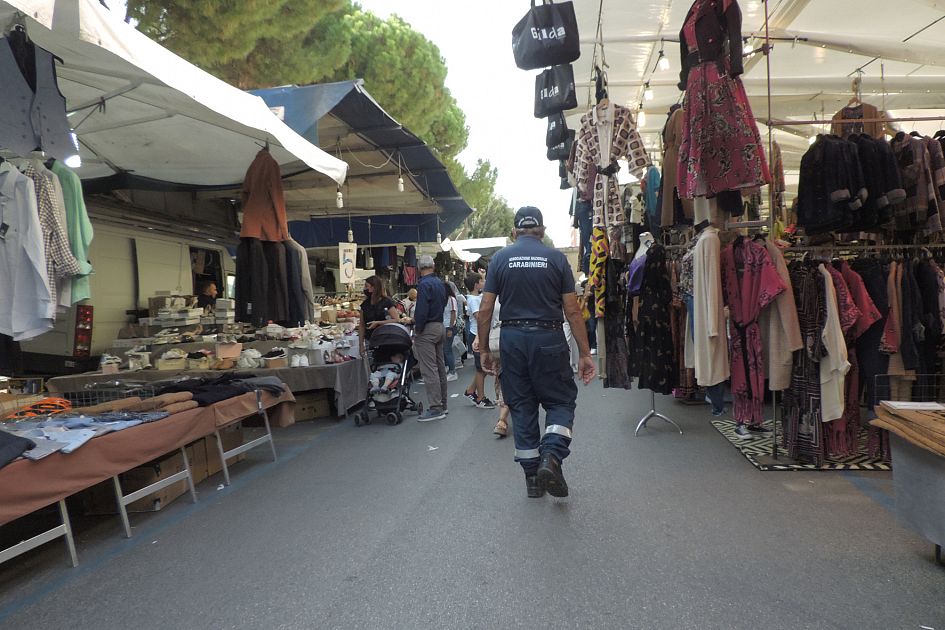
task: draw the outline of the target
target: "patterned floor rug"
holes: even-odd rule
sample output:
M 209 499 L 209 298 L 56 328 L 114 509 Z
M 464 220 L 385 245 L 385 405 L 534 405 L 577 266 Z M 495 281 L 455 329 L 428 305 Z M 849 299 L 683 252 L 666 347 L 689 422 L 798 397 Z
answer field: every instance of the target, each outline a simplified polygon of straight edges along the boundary
M 808 463 L 800 463 L 790 458 L 780 449 L 779 460 L 771 459 L 773 433 L 750 440 L 741 440 L 735 436 L 735 421 L 728 419 L 711 420 L 713 425 L 753 466 L 762 471 L 891 471 L 891 465 L 881 459 L 869 456 L 866 443 L 867 439 L 865 432 L 861 434 L 859 454 L 850 457 L 830 458 L 821 466 Z

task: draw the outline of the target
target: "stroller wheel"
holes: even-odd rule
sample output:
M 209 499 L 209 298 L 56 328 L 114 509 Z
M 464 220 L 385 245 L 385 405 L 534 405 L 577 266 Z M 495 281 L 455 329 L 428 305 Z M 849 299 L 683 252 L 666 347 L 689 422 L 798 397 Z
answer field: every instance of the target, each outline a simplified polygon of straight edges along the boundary
M 396 414 L 397 419 L 396 424 L 400 425 L 403 421 L 403 415 L 399 410 Z
M 398 424 L 398 418 L 399 414 L 397 413 L 391 412 L 386 415 L 386 420 L 388 424 L 392 426 Z
M 361 426 L 362 422 L 362 419 L 361 412 L 358 412 L 354 414 L 353 418 L 355 426 Z

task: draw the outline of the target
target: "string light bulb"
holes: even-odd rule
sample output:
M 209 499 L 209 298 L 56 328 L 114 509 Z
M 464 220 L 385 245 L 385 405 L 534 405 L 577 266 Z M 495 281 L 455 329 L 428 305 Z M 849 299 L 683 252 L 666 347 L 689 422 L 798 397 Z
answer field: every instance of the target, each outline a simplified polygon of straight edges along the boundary
M 353 230 L 349 228 L 347 232 L 347 236 L 349 244 L 354 242 L 354 235 Z
M 436 239 L 438 243 L 442 243 L 442 236 L 440 232 L 437 232 L 436 237 Z
M 646 115 L 641 104 L 639 111 L 638 110 L 637 125 L 639 127 L 644 127 L 646 124 Z
M 668 71 L 670 68 L 670 60 L 666 57 L 663 49 L 660 49 L 658 57 L 658 66 L 660 70 L 664 71 Z
M 342 192 L 339 186 L 336 196 L 336 207 L 339 209 L 344 208 L 344 200 Z
M 402 176 L 401 175 L 398 179 L 398 183 L 397 185 L 398 191 L 402 193 L 405 191 L 405 187 L 404 180 Z
M 650 86 L 649 80 L 644 85 L 644 97 L 646 101 L 652 101 L 654 98 L 654 92 Z
M 813 145 L 816 141 L 816 136 L 812 136 L 808 138 L 808 141 L 809 145 Z

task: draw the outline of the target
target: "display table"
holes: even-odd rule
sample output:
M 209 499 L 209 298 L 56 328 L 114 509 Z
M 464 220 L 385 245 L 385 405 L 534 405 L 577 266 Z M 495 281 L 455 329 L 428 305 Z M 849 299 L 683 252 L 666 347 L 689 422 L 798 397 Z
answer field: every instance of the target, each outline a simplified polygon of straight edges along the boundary
M 352 408 L 366 399 L 368 384 L 368 373 L 366 364 L 361 358 L 342 363 L 319 366 L 292 368 L 259 368 L 248 370 L 202 370 L 162 371 L 151 369 L 136 371 L 125 371 L 108 375 L 98 372 L 52 378 L 45 385 L 52 394 L 82 391 L 87 385 L 118 380 L 150 382 L 189 376 L 194 377 L 215 377 L 227 373 L 262 376 L 275 376 L 285 383 L 293 393 L 323 389 L 332 389 L 335 393 L 335 404 L 339 416 L 344 416 Z M 274 419 L 277 426 L 283 426 L 278 421 Z
M 938 554 L 945 543 L 945 482 L 945 457 L 920 447 L 893 433 L 890 436 L 892 451 L 896 512 L 902 521 L 909 524 L 914 530 L 936 545 Z
M 94 438 L 72 453 L 55 453 L 37 461 L 19 459 L 0 469 L 0 525 L 26 515 L 103 481 L 183 447 L 192 442 L 213 434 L 220 428 L 253 415 L 257 412 L 256 393 L 248 393 L 205 407 L 201 407 L 174 414 L 162 420 L 140 425 Z M 263 393 L 262 402 L 275 423 L 293 415 L 294 397 L 287 391 L 277 397 L 268 393 Z

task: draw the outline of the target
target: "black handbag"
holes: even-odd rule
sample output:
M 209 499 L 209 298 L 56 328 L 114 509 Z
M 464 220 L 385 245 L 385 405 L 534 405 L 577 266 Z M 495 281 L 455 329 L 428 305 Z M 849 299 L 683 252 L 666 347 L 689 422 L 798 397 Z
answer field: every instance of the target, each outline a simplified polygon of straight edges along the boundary
M 568 64 L 551 67 L 536 76 L 535 89 L 535 99 L 534 114 L 536 118 L 543 118 L 553 114 L 577 107 L 577 97 L 572 65 Z
M 575 138 L 576 132 L 573 130 L 569 130 L 565 141 L 557 145 L 548 148 L 547 153 L 547 160 L 554 161 L 567 160 L 570 156 L 571 148 Z
M 546 136 L 546 147 L 550 147 L 559 144 L 565 140 L 567 136 L 568 129 L 565 118 L 563 113 L 559 112 L 548 117 L 548 124 Z
M 535 0 L 531 0 L 531 9 L 514 27 L 512 33 L 512 47 L 516 65 L 522 70 L 529 70 L 570 63 L 580 58 L 580 43 L 575 12 L 571 1 L 556 3 L 550 0 L 543 0 L 542 4 L 536 7 Z

